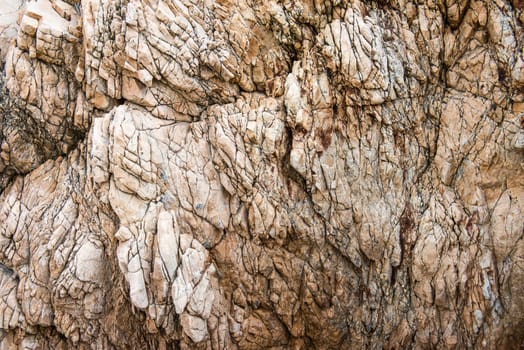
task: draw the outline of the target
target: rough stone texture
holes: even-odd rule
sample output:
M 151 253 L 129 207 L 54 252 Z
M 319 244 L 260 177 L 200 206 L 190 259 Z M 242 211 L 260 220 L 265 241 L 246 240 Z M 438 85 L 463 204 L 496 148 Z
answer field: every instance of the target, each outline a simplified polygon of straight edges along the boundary
M 524 344 L 524 4 L 517 0 L 334 1 L 169 0 L 37 0 L 0 3 L 0 349 L 409 349 L 520 349 Z

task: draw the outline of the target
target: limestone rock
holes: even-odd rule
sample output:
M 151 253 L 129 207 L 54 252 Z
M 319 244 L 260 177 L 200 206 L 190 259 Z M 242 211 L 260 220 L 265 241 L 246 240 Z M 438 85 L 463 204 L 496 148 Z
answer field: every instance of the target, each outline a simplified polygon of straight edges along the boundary
M 0 349 L 318 349 L 398 349 L 411 348 L 520 349 L 524 344 L 524 93 L 523 6 L 516 1 L 328 1 L 74 0 L 19 0 L 0 5 Z

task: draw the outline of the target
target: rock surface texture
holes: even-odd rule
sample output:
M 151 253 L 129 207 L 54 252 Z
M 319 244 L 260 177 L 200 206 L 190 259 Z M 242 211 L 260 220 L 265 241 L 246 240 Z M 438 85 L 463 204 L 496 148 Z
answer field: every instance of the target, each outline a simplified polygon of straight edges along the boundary
M 300 0 L 35 0 L 1 2 L 0 22 L 0 349 L 520 349 L 524 343 L 524 3 L 520 0 L 380 0 L 376 1 Z

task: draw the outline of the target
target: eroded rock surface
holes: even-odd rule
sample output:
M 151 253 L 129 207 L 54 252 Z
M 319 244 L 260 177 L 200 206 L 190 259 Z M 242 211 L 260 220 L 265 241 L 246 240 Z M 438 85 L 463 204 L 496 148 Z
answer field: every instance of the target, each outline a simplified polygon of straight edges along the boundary
M 407 0 L 379 2 L 304 1 L 96 0 L 35 0 L 0 6 L 0 83 L 0 349 L 262 349 L 384 349 L 425 348 L 517 349 L 524 345 L 524 78 L 523 37 L 524 6 L 519 2 L 491 0 L 411 2 Z

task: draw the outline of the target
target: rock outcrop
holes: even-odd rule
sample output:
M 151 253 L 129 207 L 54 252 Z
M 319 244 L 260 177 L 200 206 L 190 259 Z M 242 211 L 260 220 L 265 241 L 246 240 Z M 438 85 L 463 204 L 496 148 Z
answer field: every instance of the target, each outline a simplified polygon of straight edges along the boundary
M 378 1 L 124 0 L 32 0 L 0 5 L 0 349 L 443 349 L 520 349 L 524 344 L 524 7 L 518 0 L 423 1 L 399 0 Z

